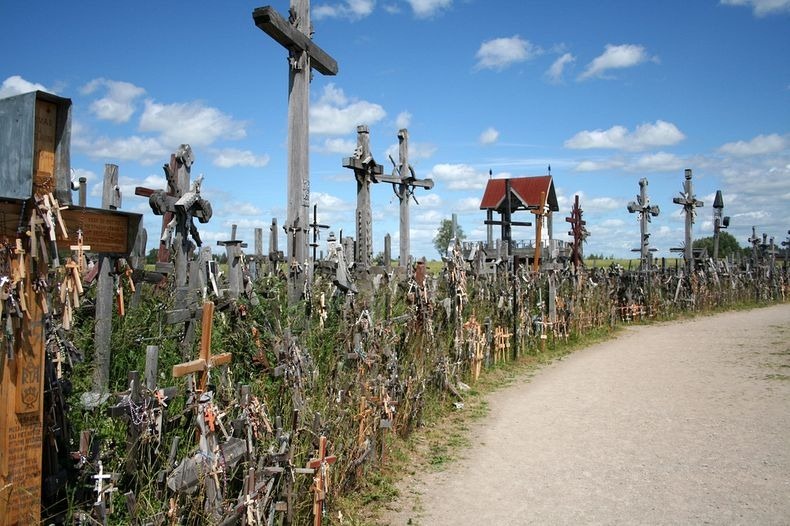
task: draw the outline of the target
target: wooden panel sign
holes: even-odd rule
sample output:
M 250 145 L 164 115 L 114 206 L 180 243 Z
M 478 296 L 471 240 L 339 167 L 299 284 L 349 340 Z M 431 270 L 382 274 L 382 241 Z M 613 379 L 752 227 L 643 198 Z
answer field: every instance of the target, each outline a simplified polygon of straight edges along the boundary
M 34 177 L 34 188 L 37 193 L 49 193 L 54 191 L 55 158 L 56 140 L 57 107 L 55 103 L 37 98 L 36 103 L 35 117 L 33 173 Z
M 142 216 L 139 214 L 102 209 L 73 207 L 62 211 L 62 216 L 69 234 L 69 239 L 63 239 L 59 233 L 57 243 L 59 249 L 68 250 L 70 246 L 75 244 L 77 230 L 82 230 L 84 243 L 91 247 L 90 252 L 125 257 L 129 255 L 134 247 L 134 243 Z

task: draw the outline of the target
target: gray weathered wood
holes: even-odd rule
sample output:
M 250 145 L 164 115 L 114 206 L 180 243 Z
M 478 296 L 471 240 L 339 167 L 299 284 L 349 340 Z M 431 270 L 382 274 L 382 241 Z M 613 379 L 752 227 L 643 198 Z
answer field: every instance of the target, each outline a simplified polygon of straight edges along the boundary
M 651 252 L 656 250 L 650 248 L 649 239 L 648 225 L 651 221 L 651 217 L 655 217 L 659 215 L 660 211 L 658 205 L 651 205 L 647 193 L 648 180 L 645 177 L 639 180 L 640 194 L 636 196 L 636 201 L 628 204 L 627 208 L 630 213 L 639 213 L 640 225 L 640 248 L 632 250 L 640 252 L 640 263 L 642 270 L 648 269 L 651 264 Z
M 683 191 L 680 197 L 673 198 L 673 203 L 683 206 L 683 210 L 685 215 L 685 226 L 684 255 L 686 267 L 689 272 L 694 269 L 694 259 L 692 241 L 694 219 L 696 215 L 695 208 L 702 207 L 704 203 L 696 199 L 693 188 L 692 177 L 692 169 L 686 169 L 684 173 L 684 178 Z
M 103 184 L 102 203 L 102 208 L 113 210 L 118 210 L 121 206 L 121 194 L 118 182 L 118 166 L 114 164 L 105 164 L 105 168 Z
M 248 245 L 241 240 L 236 239 L 237 225 L 233 224 L 232 229 L 231 240 L 217 241 L 217 246 L 224 246 L 226 250 L 228 269 L 228 278 L 229 294 L 231 298 L 237 299 L 240 295 L 243 288 L 242 257 L 242 249 Z
M 288 197 L 286 227 L 288 234 L 288 255 L 290 266 L 288 285 L 289 301 L 293 304 L 302 297 L 306 277 L 307 239 L 307 228 L 310 198 L 309 169 L 309 117 L 308 112 L 311 65 L 324 75 L 333 75 L 337 73 L 337 63 L 311 40 L 310 0 L 290 0 L 290 20 L 286 22 L 271 6 L 255 9 L 253 13 L 255 24 L 289 51 L 288 141 L 288 178 L 287 193 Z
M 155 345 L 150 345 L 146 347 L 146 356 L 144 376 L 146 388 L 150 391 L 155 391 L 157 383 L 158 368 L 159 348 Z
M 80 177 L 78 181 L 79 181 L 79 192 L 78 203 L 80 207 L 86 207 L 87 197 L 87 177 Z

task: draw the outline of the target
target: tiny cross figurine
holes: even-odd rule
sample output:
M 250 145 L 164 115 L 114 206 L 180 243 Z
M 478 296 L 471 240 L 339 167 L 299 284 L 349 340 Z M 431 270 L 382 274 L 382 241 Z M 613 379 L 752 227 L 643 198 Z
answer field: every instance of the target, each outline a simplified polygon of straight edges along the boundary
M 70 250 L 77 252 L 77 262 L 79 273 L 82 275 L 84 275 L 86 271 L 85 259 L 84 255 L 85 251 L 90 251 L 91 247 L 84 244 L 83 233 L 82 229 L 77 229 L 77 245 L 70 245 Z

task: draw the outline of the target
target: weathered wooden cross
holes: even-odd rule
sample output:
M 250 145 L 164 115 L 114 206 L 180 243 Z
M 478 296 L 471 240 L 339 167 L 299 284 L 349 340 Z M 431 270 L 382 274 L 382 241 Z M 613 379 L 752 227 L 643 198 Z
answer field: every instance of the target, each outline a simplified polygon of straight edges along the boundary
M 727 229 L 731 220 L 729 216 L 723 216 L 723 212 L 724 204 L 721 190 L 717 190 L 714 200 L 713 206 L 714 232 L 713 257 L 714 261 L 718 261 L 719 247 L 719 238 L 721 229 Z
M 343 159 L 343 167 L 353 169 L 357 185 L 356 230 L 357 248 L 355 262 L 359 268 L 366 269 L 370 267 L 373 249 L 372 242 L 372 215 L 370 199 L 370 184 L 378 182 L 383 174 L 383 166 L 376 163 L 370 151 L 369 129 L 367 125 L 359 125 L 357 129 L 357 146 L 352 157 Z
M 636 197 L 636 201 L 630 202 L 627 206 L 629 213 L 639 213 L 641 238 L 639 249 L 631 249 L 635 252 L 640 252 L 640 265 L 642 270 L 646 269 L 650 266 L 651 252 L 656 250 L 649 247 L 649 238 L 648 225 L 651 221 L 651 217 L 655 217 L 659 215 L 660 211 L 658 205 L 651 205 L 647 193 L 648 180 L 645 177 L 639 180 L 640 192 Z
M 288 253 L 300 266 L 305 262 L 307 255 L 307 227 L 309 211 L 309 117 L 308 110 L 311 69 L 315 69 L 324 75 L 337 75 L 338 69 L 336 61 L 312 41 L 311 36 L 313 31 L 310 18 L 310 0 L 290 0 L 289 19 L 285 20 L 272 6 L 256 8 L 253 12 L 254 24 L 288 50 L 289 76 L 288 117 L 288 200 L 286 224 L 294 233 L 288 240 Z M 304 290 L 305 272 L 301 271 L 289 277 L 289 299 L 292 303 L 299 300 Z
M 692 169 L 686 169 L 683 190 L 680 197 L 673 198 L 673 203 L 678 204 L 682 206 L 685 214 L 685 227 L 684 256 L 687 269 L 690 272 L 694 267 L 694 259 L 692 241 L 692 230 L 696 213 L 695 208 L 704 206 L 704 202 L 697 200 L 693 190 L 692 173 Z
M 316 458 L 311 459 L 307 464 L 307 468 L 315 470 L 315 474 L 312 487 L 314 494 L 313 508 L 314 522 L 314 526 L 321 526 L 325 499 L 329 484 L 328 475 L 329 466 L 337 460 L 337 456 L 326 454 L 327 436 L 321 435 L 319 439 L 318 453 Z
M 243 288 L 242 257 L 242 248 L 246 248 L 247 244 L 241 240 L 236 239 L 237 229 L 237 224 L 232 224 L 231 240 L 217 241 L 217 246 L 224 246 L 226 250 L 228 269 L 228 274 L 229 294 L 231 298 L 237 299 L 240 295 Z
M 586 222 L 582 218 L 583 212 L 579 205 L 579 195 L 575 194 L 574 205 L 571 211 L 571 215 L 564 220 L 571 224 L 571 229 L 568 234 L 573 237 L 573 242 L 571 248 L 571 260 L 577 273 L 579 268 L 583 266 L 583 244 L 589 233 L 586 228 Z
M 209 372 L 211 368 L 228 364 L 232 361 L 232 354 L 227 352 L 216 355 L 212 355 L 211 350 L 211 338 L 213 326 L 214 303 L 209 301 L 204 303 L 202 311 L 202 326 L 199 358 L 191 361 L 179 364 L 173 366 L 172 372 L 172 376 L 177 378 L 192 373 L 198 373 L 198 377 L 196 383 L 196 388 L 199 393 L 204 393 L 207 389 Z
M 319 245 L 318 240 L 320 236 L 320 230 L 329 228 L 329 225 L 322 224 L 318 223 L 317 212 L 317 204 L 313 206 L 313 222 L 308 225 L 312 233 L 312 242 L 309 244 L 312 249 L 312 263 L 314 266 L 317 259 L 317 249 Z
M 536 217 L 536 232 L 535 247 L 533 257 L 533 272 L 537 272 L 540 268 L 542 236 L 542 231 L 543 219 L 548 213 L 546 210 L 546 199 L 547 197 L 545 191 L 542 191 L 540 195 L 540 203 L 535 207 L 530 207 L 532 212 Z
M 407 129 L 402 129 L 398 131 L 399 149 L 399 158 L 397 163 L 390 157 L 394 168 L 391 176 L 379 176 L 378 181 L 392 183 L 394 191 L 400 202 L 400 212 L 399 267 L 403 269 L 408 267 L 410 254 L 410 229 L 409 202 L 414 196 L 414 187 L 420 187 L 430 190 L 434 184 L 433 179 L 417 179 L 413 167 L 409 164 L 408 133 Z

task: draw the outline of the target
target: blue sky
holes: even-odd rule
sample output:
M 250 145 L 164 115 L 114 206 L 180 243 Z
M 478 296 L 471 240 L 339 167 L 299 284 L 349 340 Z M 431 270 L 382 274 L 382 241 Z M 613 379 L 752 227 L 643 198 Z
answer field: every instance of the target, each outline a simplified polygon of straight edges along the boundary
M 662 257 L 683 241 L 683 219 L 672 199 L 681 189 L 684 168 L 693 168 L 697 197 L 705 202 L 695 225 L 695 237 L 711 235 L 713 194 L 721 188 L 733 235 L 744 245 L 753 225 L 782 241 L 790 223 L 790 0 L 602 1 L 598 2 L 463 0 L 313 0 L 314 41 L 337 60 L 340 72 L 333 78 L 316 73 L 311 85 L 310 159 L 312 199 L 319 204 L 319 220 L 354 236 L 355 181 L 341 161 L 354 151 L 357 123 L 370 125 L 373 156 L 391 173 L 387 152 L 397 158 L 397 130 L 408 127 L 416 175 L 435 179 L 434 190 L 418 192 L 411 219 L 413 255 L 436 258 L 431 242 L 440 220 L 456 212 L 468 239 L 485 239 L 484 215 L 478 208 L 489 170 L 497 177 L 543 175 L 550 163 L 562 210 L 554 222 L 555 238 L 566 239 L 565 217 L 577 192 L 591 233 L 585 251 L 627 257 L 639 241 L 638 219 L 625 210 L 647 176 L 651 203 L 661 206 L 661 215 L 653 220 L 651 241 Z M 40 88 L 73 100 L 72 169 L 90 180 L 89 203 L 98 206 L 104 162 L 120 165 L 124 210 L 145 212 L 151 247 L 161 225 L 143 198 L 133 196 L 134 185 L 165 186 L 161 167 L 182 141 L 192 144 L 196 159 L 192 177 L 204 174 L 203 194 L 213 203 L 214 218 L 200 230 L 209 244 L 229 236 L 231 222 L 238 224 L 242 238 L 252 243 L 254 226 L 268 229 L 272 216 L 284 223 L 286 196 L 287 64 L 285 50 L 255 26 L 250 13 L 263 2 L 0 2 L 0 97 Z M 374 186 L 374 251 L 381 251 L 385 233 L 393 235 L 393 255 L 398 247 L 398 204 L 389 185 Z M 533 229 L 516 229 L 513 237 L 532 239 Z M 271 2 L 287 18 L 288 1 Z

